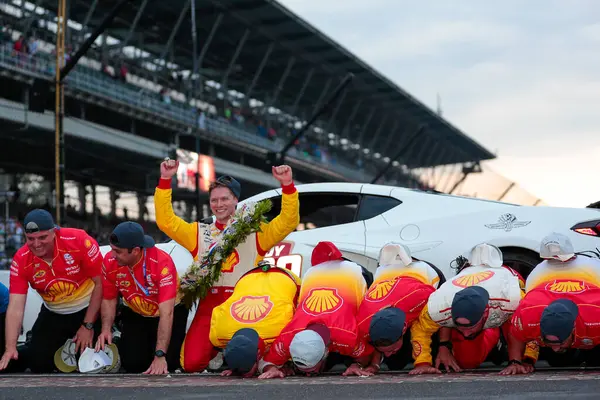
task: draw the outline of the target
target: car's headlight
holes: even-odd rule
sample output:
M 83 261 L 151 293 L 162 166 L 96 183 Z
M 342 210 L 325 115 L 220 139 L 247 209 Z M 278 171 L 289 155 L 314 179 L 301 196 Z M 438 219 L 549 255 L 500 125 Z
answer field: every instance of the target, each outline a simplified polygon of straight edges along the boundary
M 581 234 L 592 236 L 600 236 L 600 220 L 590 220 L 592 221 L 587 221 L 579 223 L 570 228 L 572 230 Z

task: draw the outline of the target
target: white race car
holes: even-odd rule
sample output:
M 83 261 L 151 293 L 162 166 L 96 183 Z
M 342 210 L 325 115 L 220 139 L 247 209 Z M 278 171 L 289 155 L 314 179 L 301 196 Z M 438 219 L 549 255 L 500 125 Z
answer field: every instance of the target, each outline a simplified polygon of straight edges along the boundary
M 458 256 L 466 256 L 472 247 L 482 242 L 494 244 L 502 250 L 505 262 L 526 277 L 534 266 L 540 262 L 538 253 L 541 239 L 551 231 L 566 234 L 572 241 L 577 252 L 595 251 L 600 243 L 600 210 L 588 208 L 583 209 L 524 206 L 388 186 L 353 183 L 319 183 L 298 185 L 301 223 L 297 230 L 267 253 L 266 260 L 302 275 L 310 266 L 311 252 L 319 241 L 332 241 L 342 252 L 345 257 L 374 272 L 381 247 L 388 242 L 399 242 L 408 246 L 414 258 L 433 264 L 448 277 L 457 274 L 451 265 Z M 179 273 L 183 275 L 192 261 L 190 253 L 174 241 L 157 245 L 172 255 Z M 41 297 L 30 288 L 24 322 L 24 333 L 30 330 L 41 306 Z M 281 205 L 281 190 L 275 189 L 254 196 L 241 203 L 269 199 L 274 203 L 268 218 L 278 215 Z M 0 281 L 8 286 L 8 271 L 0 271 Z M 110 250 L 110 246 L 101 246 L 103 255 Z M 193 317 L 193 310 L 188 321 L 188 326 Z

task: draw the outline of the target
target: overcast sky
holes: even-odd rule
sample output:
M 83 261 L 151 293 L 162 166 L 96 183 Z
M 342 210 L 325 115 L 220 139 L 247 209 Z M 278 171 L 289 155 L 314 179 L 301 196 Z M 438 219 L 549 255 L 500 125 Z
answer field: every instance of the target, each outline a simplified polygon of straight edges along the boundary
M 445 118 L 497 155 L 498 159 L 488 165 L 551 205 L 582 207 L 600 198 L 600 0 L 506 0 L 501 2 L 477 0 L 416 0 L 280 0 L 281 3 L 344 46 L 430 107 L 436 109 L 436 93 L 440 94 Z

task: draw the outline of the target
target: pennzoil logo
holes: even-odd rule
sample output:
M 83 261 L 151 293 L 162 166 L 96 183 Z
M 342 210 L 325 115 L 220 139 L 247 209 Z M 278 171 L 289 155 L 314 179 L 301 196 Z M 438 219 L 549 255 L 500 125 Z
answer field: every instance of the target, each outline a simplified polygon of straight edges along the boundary
M 37 272 L 33 275 L 34 280 L 35 279 L 39 279 L 45 276 L 46 272 L 45 270 L 41 270 Z
M 399 276 L 394 278 L 387 280 L 382 281 L 375 284 L 370 288 L 366 296 L 366 300 L 371 301 L 376 301 L 376 302 L 384 300 L 393 290 L 397 285 L 400 280 Z
M 325 288 L 315 288 L 310 291 L 302 304 L 302 307 L 305 312 L 312 315 L 318 315 L 328 313 L 332 313 L 340 309 L 343 304 L 343 299 L 338 295 L 337 289 Z
M 242 298 L 232 304 L 230 308 L 230 314 L 235 320 L 241 323 L 255 323 L 265 318 L 271 311 L 274 305 L 268 296 L 243 296 Z
M 229 272 L 233 272 L 234 268 L 238 265 L 240 261 L 239 254 L 235 249 L 232 254 L 222 263 L 221 272 L 225 273 Z
M 588 285 L 583 281 L 561 280 L 559 281 L 555 280 L 555 281 L 546 285 L 545 289 L 551 292 L 556 293 L 570 293 L 574 294 L 581 293 L 589 289 Z
M 494 276 L 494 272 L 490 271 L 483 271 L 481 272 L 475 273 L 462 276 L 455 279 L 451 282 L 456 286 L 466 288 L 488 280 Z

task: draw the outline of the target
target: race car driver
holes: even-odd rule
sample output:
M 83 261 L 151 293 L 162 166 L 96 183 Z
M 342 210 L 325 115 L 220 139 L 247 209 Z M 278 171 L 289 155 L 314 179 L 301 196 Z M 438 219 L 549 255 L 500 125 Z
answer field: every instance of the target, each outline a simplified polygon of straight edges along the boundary
M 124 306 L 121 315 L 121 335 L 118 348 L 122 366 L 128 373 L 163 374 L 180 369 L 179 354 L 184 339 L 189 311 L 177 298 L 179 283 L 177 271 L 171 256 L 164 251 L 156 247 L 153 239 L 144 233 L 143 229 L 138 223 L 127 221 L 116 226 L 109 238 L 111 250 L 104 256 L 103 299 L 101 308 L 102 322 L 102 330 L 96 344 L 96 351 L 104 350 L 106 344 L 112 344 L 112 327 L 116 316 L 118 294 L 122 294 Z
M 362 352 L 356 356 L 356 360 L 343 375 L 371 375 L 379 372 L 382 356 L 389 370 L 401 370 L 412 361 L 410 346 L 410 331 L 404 335 L 419 316 L 429 297 L 445 280 L 444 273 L 424 262 L 414 261 L 407 246 L 394 243 L 388 243 L 382 247 L 379 257 L 379 266 L 376 271 L 373 285 L 369 289 L 362 302 L 357 317 L 359 340 L 363 341 Z
M 573 245 L 567 236 L 557 233 L 552 233 L 541 240 L 540 257 L 544 259 L 530 274 L 526 283 L 527 292 L 512 318 L 511 334 L 522 343 L 536 341 L 544 351 L 548 349 L 556 353 L 566 354 L 571 353 L 572 357 L 565 357 L 572 363 L 578 364 L 578 359 L 592 365 L 598 365 L 597 350 L 600 343 L 600 316 L 597 311 L 600 306 L 600 260 L 593 258 L 575 254 Z M 576 348 L 580 352 L 573 352 Z
M 233 293 L 229 299 L 222 304 L 214 308 L 211 321 L 210 340 L 213 346 L 218 349 L 223 349 L 224 357 L 228 369 L 222 372 L 222 376 L 240 375 L 247 377 L 254 376 L 258 368 L 258 361 L 292 318 L 296 308 L 300 287 L 300 278 L 289 270 L 273 266 L 262 260 L 256 268 L 246 273 L 236 284 Z M 216 349 L 211 356 L 216 356 Z
M 102 298 L 102 258 L 97 242 L 83 230 L 70 228 L 57 228 L 49 211 L 36 209 L 26 215 L 24 221 L 26 244 L 18 250 L 13 259 L 10 272 L 10 299 L 6 316 L 5 351 L 0 362 L 0 370 L 4 370 L 11 360 L 18 360 L 17 342 L 23 319 L 27 294 L 29 285 L 39 293 L 43 301 L 40 312 L 33 326 L 31 340 L 28 347 L 29 357 L 24 361 L 33 373 L 50 373 L 55 369 L 54 354 L 68 339 L 74 339 L 76 352 L 82 352 L 88 347 L 93 348 L 94 335 L 99 329 L 99 323 L 96 324 Z
M 409 374 L 419 374 L 440 373 L 439 366 L 444 365 L 457 371 L 479 367 L 485 360 L 493 348 L 497 346 L 501 337 L 501 327 L 508 333 L 510 322 L 506 324 L 517 307 L 523 295 L 521 278 L 513 269 L 503 266 L 502 253 L 497 247 L 484 243 L 476 246 L 471 250 L 468 261 L 468 266 L 461 271 L 451 280 L 442 285 L 430 297 L 418 320 L 411 327 L 414 368 Z M 432 364 L 431 345 L 431 335 L 440 329 L 440 345 L 435 368 Z M 502 373 L 506 374 L 525 373 L 533 369 L 531 365 L 523 366 L 514 359 Z M 518 343 L 507 335 L 509 354 L 513 354 Z M 526 349 L 519 347 L 520 353 Z
M 302 373 L 315 376 L 324 370 L 330 352 L 349 357 L 353 357 L 363 350 L 357 349 L 357 332 L 356 315 L 367 288 L 362 269 L 358 264 L 343 259 L 341 251 L 332 242 L 319 242 L 313 251 L 311 258 L 311 268 L 303 275 L 297 310 L 292 319 L 281 332 L 259 364 L 260 379 L 283 378 L 288 374 L 284 366 L 290 358 L 296 368 Z
M 213 307 L 223 303 L 230 296 L 238 279 L 247 272 L 255 267 L 257 262 L 275 245 L 296 229 L 299 223 L 299 207 L 298 194 L 293 182 L 292 169 L 286 165 L 271 168 L 273 177 L 280 182 L 282 189 L 282 202 L 280 214 L 267 224 L 263 224 L 260 231 L 247 238 L 222 265 L 222 277 L 211 289 L 208 294 L 199 304 L 193 321 L 188 331 L 181 350 L 181 365 L 186 372 L 201 372 L 208 366 L 213 349 L 209 339 L 210 324 Z M 211 211 L 216 215 L 216 222 L 209 224 L 194 222 L 189 224 L 174 214 L 171 202 L 171 179 L 178 171 L 178 160 L 165 160 L 161 165 L 161 178 L 154 196 L 157 225 L 164 233 L 190 251 L 195 260 L 200 260 L 211 245 L 221 238 L 223 232 L 235 210 L 241 194 L 241 184 L 229 175 L 218 178 L 209 189 Z

